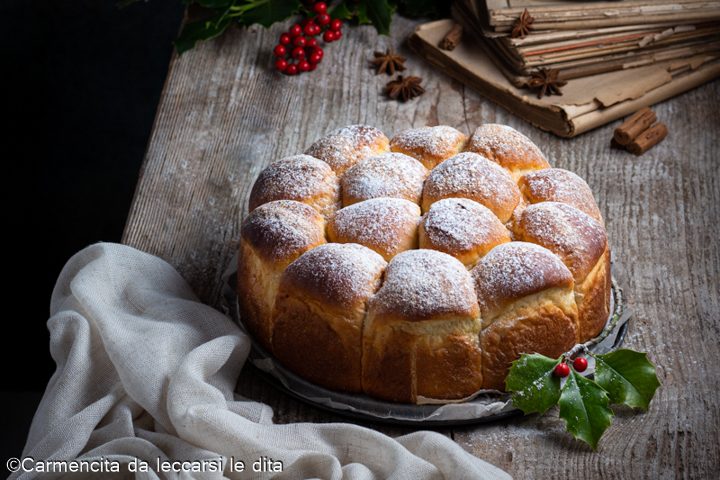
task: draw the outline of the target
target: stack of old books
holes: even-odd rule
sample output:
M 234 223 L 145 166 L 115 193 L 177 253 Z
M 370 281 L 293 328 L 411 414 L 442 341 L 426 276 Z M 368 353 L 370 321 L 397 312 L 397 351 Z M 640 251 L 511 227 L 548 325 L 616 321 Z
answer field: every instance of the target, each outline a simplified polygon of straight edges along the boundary
M 541 128 L 563 136 L 573 136 L 685 91 L 720 75 L 720 1 L 680 0 L 620 0 L 611 2 L 540 0 L 456 0 L 453 4 L 453 20 L 444 20 L 419 26 L 410 43 L 429 60 L 441 66 L 452 75 Z M 457 47 L 449 51 L 438 47 L 455 22 L 463 26 L 465 35 Z

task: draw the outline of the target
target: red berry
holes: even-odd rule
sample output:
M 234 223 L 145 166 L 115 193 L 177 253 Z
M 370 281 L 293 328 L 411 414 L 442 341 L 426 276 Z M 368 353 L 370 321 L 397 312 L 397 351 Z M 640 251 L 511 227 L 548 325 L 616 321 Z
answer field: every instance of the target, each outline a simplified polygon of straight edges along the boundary
M 554 374 L 559 377 L 566 377 L 568 376 L 570 372 L 570 368 L 569 367 L 566 363 L 563 362 L 559 364 L 554 368 Z
M 298 63 L 298 69 L 302 72 L 306 72 L 310 70 L 310 64 L 308 61 L 304 60 L 303 60 Z
M 317 16 L 315 20 L 319 26 L 324 26 L 330 23 L 331 19 L 329 15 L 324 13 Z
M 284 59 L 281 58 L 276 60 L 275 65 L 276 69 L 282 72 L 287 68 L 288 64 L 288 62 Z
M 289 65 L 288 65 L 284 72 L 285 74 L 290 75 L 290 76 L 295 75 L 298 73 L 298 69 L 296 65 L 295 64 L 291 64 Z
M 291 37 L 288 33 L 284 33 L 280 35 L 279 42 L 282 45 L 288 45 L 291 41 Z
M 318 14 L 325 14 L 327 11 L 327 4 L 324 2 L 318 2 L 313 5 L 313 11 Z
M 330 29 L 334 31 L 340 30 L 342 26 L 342 21 L 339 19 L 333 19 L 330 25 Z
M 582 357 L 578 357 L 574 359 L 573 364 L 574 369 L 579 372 L 582 372 L 586 370 L 588 366 L 588 362 L 586 358 Z
M 334 41 L 335 39 L 335 32 L 331 30 L 326 30 L 323 35 L 323 39 L 324 41 L 329 43 Z
M 294 24 L 289 30 L 289 32 L 290 36 L 295 37 L 300 36 L 302 33 L 302 27 L 298 24 Z
M 303 30 L 305 35 L 310 36 L 316 35 L 315 34 L 315 29 L 316 25 L 313 23 L 308 22 L 305 26 Z
M 297 47 L 303 47 L 306 45 L 306 41 L 305 37 L 301 36 L 299 36 L 294 39 L 293 44 Z
M 292 57 L 295 59 L 301 59 L 305 57 L 305 52 L 303 48 L 301 47 L 295 47 L 292 51 Z
M 322 59 L 322 55 L 317 53 L 316 51 L 309 56 L 309 61 L 311 64 L 315 64 L 319 63 Z
M 321 58 L 324 56 L 324 52 L 322 48 L 321 47 L 318 47 L 314 48 L 312 53 L 314 54 L 318 54 Z
M 317 68 L 317 64 L 312 63 L 311 62 L 310 67 L 308 71 L 313 71 Z
M 287 51 L 285 46 L 279 44 L 274 47 L 274 55 L 278 57 L 283 57 L 286 55 Z
M 317 39 L 315 38 L 309 38 L 307 39 L 306 40 L 306 47 L 316 47 L 317 45 Z
M 335 41 L 339 40 L 342 36 L 342 34 L 341 30 L 338 30 L 334 32 L 334 39 Z

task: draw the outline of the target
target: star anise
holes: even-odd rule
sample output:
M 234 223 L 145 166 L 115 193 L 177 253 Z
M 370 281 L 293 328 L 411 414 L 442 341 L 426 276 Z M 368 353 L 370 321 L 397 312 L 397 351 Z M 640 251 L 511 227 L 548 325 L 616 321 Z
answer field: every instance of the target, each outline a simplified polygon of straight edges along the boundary
M 412 76 L 404 77 L 400 74 L 396 79 L 387 83 L 385 90 L 386 94 L 391 98 L 400 101 L 405 102 L 422 94 L 426 91 L 424 89 L 421 85 L 422 79 L 416 76 Z
M 567 82 L 560 79 L 558 69 L 553 69 L 539 68 L 539 69 L 531 73 L 531 76 L 527 83 L 528 88 L 532 90 L 538 90 L 537 98 L 542 98 L 543 96 L 558 95 L 562 95 L 561 87 L 565 86 Z
M 528 10 L 524 8 L 524 10 L 521 14 L 516 20 L 512 28 L 511 34 L 511 38 L 523 38 L 531 32 L 534 19 L 530 14 Z
M 370 61 L 376 69 L 376 74 L 386 73 L 391 76 L 395 74 L 396 72 L 405 70 L 404 62 L 407 59 L 397 54 L 391 49 L 387 49 L 385 53 L 377 51 L 373 53 L 375 58 Z

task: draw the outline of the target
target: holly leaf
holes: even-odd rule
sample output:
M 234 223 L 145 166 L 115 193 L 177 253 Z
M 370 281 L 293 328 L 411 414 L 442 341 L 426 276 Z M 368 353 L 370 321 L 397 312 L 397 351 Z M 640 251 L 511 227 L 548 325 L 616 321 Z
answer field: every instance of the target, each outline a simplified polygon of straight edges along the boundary
M 390 29 L 391 19 L 393 11 L 393 7 L 389 4 L 387 0 L 366 0 L 365 5 L 366 6 L 367 18 L 372 22 L 379 34 L 386 35 L 390 34 Z
M 346 0 L 335 6 L 331 12 L 331 16 L 334 18 L 339 18 L 348 21 L 355 19 L 358 24 L 370 24 L 372 23 L 367 14 L 367 6 L 363 3 L 356 4 L 354 3 L 350 3 Z
M 506 380 L 506 390 L 512 393 L 512 399 L 513 405 L 522 410 L 525 414 L 534 413 L 543 413 L 556 404 L 560 397 L 560 379 L 553 374 L 554 367 L 560 363 L 560 359 L 552 359 L 542 355 L 536 353 L 532 354 L 522 354 L 519 359 L 513 362 Z
M 180 34 L 174 43 L 178 54 L 182 53 L 193 48 L 198 41 L 211 39 L 220 35 L 227 29 L 231 22 L 231 19 L 223 14 L 218 15 L 208 19 L 192 22 L 185 24 Z
M 302 3 L 298 0 L 245 0 L 247 1 L 237 3 L 238 12 L 243 13 L 235 18 L 242 24 L 249 25 L 257 23 L 265 27 L 270 27 L 273 23 L 284 20 L 298 13 Z
M 571 372 L 562 388 L 559 403 L 560 408 L 559 416 L 565 420 L 567 429 L 575 437 L 589 444 L 595 450 L 599 439 L 612 422 L 613 413 L 609 406 L 609 399 L 606 391 L 591 380 L 584 377 L 571 368 Z
M 620 349 L 606 354 L 595 355 L 595 382 L 608 392 L 608 396 L 613 403 L 622 403 L 634 408 L 639 408 L 647 411 L 650 402 L 660 384 L 656 374 L 655 366 L 648 360 L 647 354 L 625 349 Z

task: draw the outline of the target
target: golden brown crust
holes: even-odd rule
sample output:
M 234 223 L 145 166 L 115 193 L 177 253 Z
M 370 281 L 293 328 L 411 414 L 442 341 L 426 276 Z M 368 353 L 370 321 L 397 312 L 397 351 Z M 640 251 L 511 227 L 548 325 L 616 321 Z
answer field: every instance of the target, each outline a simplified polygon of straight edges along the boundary
M 274 326 L 272 338 L 273 352 L 281 363 L 289 369 L 307 379 L 328 388 L 357 392 L 361 390 L 361 372 L 362 328 L 366 310 L 366 303 L 379 286 L 386 263 L 379 255 L 363 246 L 354 244 L 325 244 L 306 253 L 288 267 L 281 278 L 273 316 Z
M 499 164 L 510 171 L 515 180 L 528 171 L 544 169 L 551 167 L 538 147 L 527 137 L 511 127 L 497 124 L 486 124 L 477 128 L 469 140 L 465 149 L 468 151 L 477 153 Z
M 329 216 L 339 207 L 339 182 L 334 172 L 326 163 L 307 155 L 297 155 L 287 157 L 273 163 L 263 170 L 255 182 L 250 194 L 249 205 L 250 212 L 261 205 L 276 200 L 293 200 L 308 204 L 324 215 Z
M 477 317 L 478 307 L 472 280 L 469 273 L 459 261 L 447 254 L 433 250 L 419 249 L 403 252 L 394 257 L 388 265 L 383 285 L 370 302 L 370 307 L 375 316 L 401 321 L 418 322 L 428 320 L 444 320 Z
M 461 261 L 465 266 L 470 268 L 476 264 L 479 259 L 497 245 L 511 241 L 510 233 L 495 215 L 486 207 L 469 199 L 459 198 L 448 198 L 433 203 L 423 217 L 419 230 L 419 247 L 433 249 L 449 254 Z
M 327 229 L 329 241 L 340 243 L 357 243 L 365 246 L 380 254 L 387 261 L 402 251 L 417 248 L 417 229 L 420 218 L 420 209 L 418 205 L 407 200 L 395 198 L 376 198 L 353 204 L 338 211 L 329 221 Z
M 475 341 L 480 329 L 479 311 L 470 276 L 461 263 L 449 255 L 437 251 L 420 249 L 404 252 L 394 257 L 387 268 L 385 281 L 369 304 L 363 337 L 363 389 L 367 394 L 393 401 L 415 402 L 419 396 L 442 399 L 464 397 L 479 389 L 481 381 L 479 342 Z
M 539 244 L 550 250 L 560 257 L 573 274 L 576 282 L 582 282 L 592 269 L 608 247 L 605 229 L 599 222 L 583 212 L 569 205 L 555 202 L 543 202 L 527 206 L 523 211 L 518 222 L 513 225 L 513 230 L 516 239 Z
M 579 326 L 579 341 L 583 342 L 593 338 L 601 332 L 605 325 L 610 314 L 609 310 L 611 289 L 610 256 L 610 251 L 607 249 L 588 276 L 580 283 L 575 286 L 575 297 L 579 312 L 578 322 Z
M 474 281 L 484 326 L 488 325 L 503 314 L 513 302 L 528 296 L 553 288 L 564 288 L 572 292 L 574 284 L 572 274 L 559 258 L 545 247 L 525 242 L 512 242 L 497 246 L 481 259 L 471 273 Z
M 389 151 L 389 141 L 385 134 L 377 128 L 365 125 L 352 125 L 335 130 L 322 138 L 309 147 L 305 153 L 322 160 L 328 164 L 338 176 L 342 175 L 345 171 L 362 159 Z
M 522 353 L 538 353 L 555 359 L 574 346 L 577 338 L 576 325 L 577 314 L 572 297 L 572 290 L 564 289 L 555 289 L 545 295 L 539 294 L 523 303 L 509 314 L 494 322 L 481 333 L 483 388 L 504 391 L 506 377 L 512 362 L 518 359 Z
M 285 267 L 307 250 L 324 242 L 325 219 L 318 211 L 306 204 L 291 200 L 278 200 L 261 205 L 250 213 L 244 220 L 241 226 L 241 238 L 264 260 L 268 262 L 277 262 Z
M 467 141 L 467 136 L 461 132 L 449 126 L 434 126 L 409 129 L 394 136 L 390 141 L 390 147 L 393 152 L 399 152 L 414 157 L 428 169 L 432 169 L 443 161 L 461 152 Z
M 489 208 L 503 223 L 509 220 L 521 197 L 520 191 L 510 175 L 495 163 L 475 153 L 463 152 L 445 161 L 432 170 L 425 183 L 423 194 L 422 206 L 424 212 L 428 211 L 433 202 L 446 198 L 467 198 L 475 201 Z
M 343 205 L 348 206 L 368 199 L 384 197 L 401 198 L 418 204 L 422 194 L 423 184 L 429 172 L 421 163 L 413 158 L 401 153 L 386 153 L 380 155 L 367 158 L 357 163 L 344 174 L 341 180 Z
M 238 292 L 242 319 L 251 334 L 285 366 L 305 379 L 331 389 L 359 392 L 391 401 L 458 400 L 485 388 L 503 389 L 508 367 L 522 353 L 536 352 L 555 357 L 600 332 L 608 316 L 610 288 L 610 252 L 601 216 L 585 181 L 562 169 L 550 169 L 542 154 L 528 139 L 512 129 L 486 124 L 463 146 L 465 135 L 447 126 L 404 131 L 392 139 L 392 154 L 386 137 L 378 129 L 355 125 L 331 133 L 307 150 L 322 159 L 301 155 L 280 160 L 262 172 L 251 192 L 250 211 L 241 228 L 238 270 Z M 341 210 L 340 192 L 348 206 Z M 419 203 L 426 215 L 420 217 Z
M 238 282 L 237 287 L 242 322 L 265 349 L 271 350 L 272 320 L 272 313 L 280 277 L 287 266 L 305 252 L 325 242 L 323 217 L 313 208 L 302 203 L 288 200 L 280 200 L 261 205 L 246 217 L 241 227 L 241 236 L 238 260 Z
M 524 174 L 517 183 L 526 201 L 531 204 L 550 201 L 568 204 L 589 215 L 602 224 L 603 220 L 591 190 L 585 181 L 577 175 L 567 170 L 556 168 L 550 168 Z

